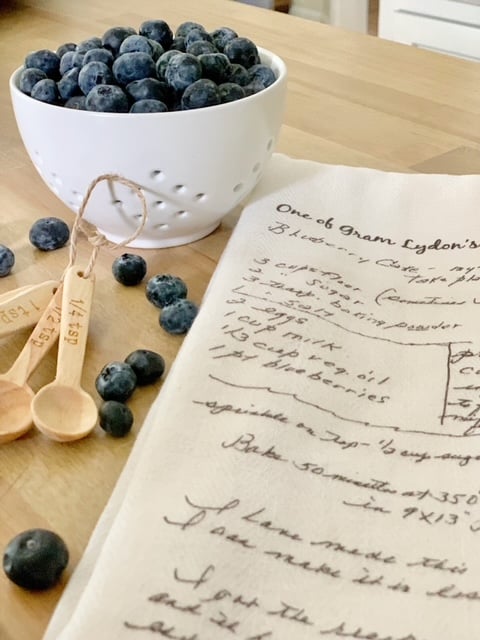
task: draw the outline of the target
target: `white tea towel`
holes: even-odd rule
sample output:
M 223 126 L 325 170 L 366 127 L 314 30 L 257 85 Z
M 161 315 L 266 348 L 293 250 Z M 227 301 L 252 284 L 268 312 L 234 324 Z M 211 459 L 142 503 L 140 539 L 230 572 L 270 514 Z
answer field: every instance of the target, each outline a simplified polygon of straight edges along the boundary
M 200 312 L 146 420 L 122 476 L 51 621 L 44 640 L 130 640 L 160 637 L 176 640 L 353 638 L 371 640 L 473 640 L 480 624 L 480 560 L 476 552 L 480 538 L 480 394 L 480 237 L 479 228 L 480 176 L 410 175 L 295 160 L 276 154 L 241 216 L 204 297 Z

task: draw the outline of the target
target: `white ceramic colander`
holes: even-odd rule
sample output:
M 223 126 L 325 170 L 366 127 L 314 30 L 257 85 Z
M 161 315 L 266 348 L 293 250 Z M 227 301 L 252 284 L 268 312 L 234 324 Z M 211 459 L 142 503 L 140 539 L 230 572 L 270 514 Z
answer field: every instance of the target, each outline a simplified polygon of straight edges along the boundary
M 260 59 L 274 70 L 278 80 L 265 90 L 235 102 L 188 111 L 139 114 L 115 114 L 80 111 L 42 103 L 22 93 L 17 86 L 21 68 L 14 72 L 10 80 L 11 97 L 18 128 L 26 149 L 39 174 L 47 185 L 73 212 L 77 213 L 89 186 L 100 174 L 116 174 L 140 185 L 143 189 L 148 205 L 148 218 L 142 232 L 129 246 L 159 248 L 188 243 L 203 237 L 215 229 L 223 218 L 250 193 L 260 178 L 263 168 L 273 152 L 283 119 L 287 77 L 285 63 L 277 56 L 259 47 Z M 134 191 L 117 182 L 102 182 L 94 189 L 83 216 L 113 242 L 122 242 L 133 235 L 142 215 L 142 204 Z

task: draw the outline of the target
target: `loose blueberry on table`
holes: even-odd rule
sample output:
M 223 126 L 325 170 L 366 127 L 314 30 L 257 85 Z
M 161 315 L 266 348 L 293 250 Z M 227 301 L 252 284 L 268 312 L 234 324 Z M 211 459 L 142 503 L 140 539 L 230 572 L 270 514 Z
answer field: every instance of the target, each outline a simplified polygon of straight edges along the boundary
M 29 233 L 29 240 L 38 249 L 44 251 L 51 251 L 56 250 L 62 247 L 68 242 L 70 235 L 70 231 L 68 225 L 61 219 L 54 217 L 44 217 L 35 221 L 31 227 Z
M 77 44 L 69 42 L 62 44 L 54 51 L 43 49 L 31 52 L 25 58 L 18 85 L 21 91 L 35 99 L 46 103 L 81 110 L 120 113 L 149 113 L 203 108 L 239 100 L 264 90 L 276 80 L 275 74 L 269 66 L 261 62 L 257 46 L 254 42 L 226 26 L 209 31 L 201 24 L 190 21 L 180 24 L 174 32 L 165 20 L 154 19 L 144 21 L 137 30 L 130 26 L 113 26 L 101 36 L 93 36 Z M 138 91 L 130 85 L 143 81 L 150 86 L 148 90 Z M 161 82 L 164 86 L 158 95 L 157 89 L 153 89 L 154 82 Z M 220 89 L 226 83 L 233 83 L 237 88 Z
M 154 383 L 162 376 L 165 370 L 165 362 L 163 357 L 159 354 L 151 350 L 145 349 L 137 349 L 129 354 L 125 359 L 125 362 L 130 365 L 135 373 L 137 381 L 137 385 L 142 386 Z
M 10 274 L 14 265 L 15 261 L 15 256 L 12 250 L 8 247 L 0 243 L 0 277 L 4 277 Z
M 124 253 L 115 259 L 112 264 L 112 273 L 117 281 L 125 286 L 136 286 L 142 281 L 147 271 L 147 265 L 145 259 L 140 255 L 129 253 Z
M 124 402 L 131 396 L 137 385 L 137 380 L 136 375 L 133 369 L 128 363 L 119 361 L 112 361 L 104 366 L 96 378 L 95 385 L 97 391 L 103 400 L 115 400 L 120 402 Z
M 134 420 L 133 414 L 130 408 L 122 402 L 114 400 L 107 400 L 99 407 L 99 422 L 100 426 L 105 432 L 114 437 L 119 438 L 126 436 L 131 430 Z
M 185 299 L 178 299 L 177 301 L 163 308 L 160 314 L 159 321 L 162 328 L 169 333 L 177 335 L 188 333 L 198 312 L 198 307 L 192 301 Z
M 162 308 L 182 298 L 186 297 L 188 291 L 187 286 L 180 277 L 169 274 L 156 274 L 149 279 L 146 285 L 145 293 L 148 301 L 158 308 Z
M 51 588 L 57 584 L 69 560 L 69 552 L 65 543 L 59 535 L 52 531 L 44 529 L 30 529 L 19 534 L 10 541 L 5 549 L 3 557 L 3 569 L 8 578 L 17 585 L 28 590 L 43 590 Z

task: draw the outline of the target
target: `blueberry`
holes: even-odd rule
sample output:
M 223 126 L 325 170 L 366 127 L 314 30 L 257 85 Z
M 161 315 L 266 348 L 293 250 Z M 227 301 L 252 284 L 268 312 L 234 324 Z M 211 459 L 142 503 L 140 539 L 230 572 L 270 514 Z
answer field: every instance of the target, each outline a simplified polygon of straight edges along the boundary
M 180 24 L 177 28 L 175 32 L 175 37 L 186 37 L 190 30 L 195 29 L 205 30 L 202 24 L 190 21 L 187 21 Z
M 137 378 L 137 384 L 140 386 L 148 385 L 157 381 L 163 374 L 165 370 L 165 362 L 163 357 L 159 354 L 153 351 L 146 349 L 139 349 L 132 352 L 125 358 L 125 362 L 131 366 L 135 373 Z
M 114 437 L 118 438 L 126 436 L 131 430 L 134 420 L 133 414 L 130 408 L 122 402 L 114 400 L 107 400 L 99 407 L 99 425 L 105 432 Z
M 169 59 L 165 72 L 165 79 L 170 86 L 175 90 L 180 92 L 197 80 L 201 78 L 202 71 L 200 61 L 194 56 L 187 53 L 179 53 Z
M 84 58 L 85 58 L 87 52 L 83 52 L 75 51 L 73 55 L 72 62 L 72 66 L 78 67 L 82 67 L 84 62 Z
M 262 64 L 258 64 L 251 66 L 248 70 L 249 80 L 249 84 L 253 82 L 261 84 L 265 88 L 266 88 L 275 82 L 276 78 L 275 74 L 271 68 L 266 65 Z
M 61 219 L 54 217 L 43 217 L 34 222 L 29 231 L 29 240 L 37 249 L 44 251 L 49 251 L 56 250 L 64 246 L 69 239 L 70 233 L 68 225 Z
M 126 85 L 135 80 L 150 77 L 156 77 L 156 72 L 155 63 L 151 55 L 146 53 L 145 52 L 128 52 L 118 56 L 115 60 L 112 68 L 115 78 L 120 85 Z
M 63 54 L 60 60 L 59 68 L 59 72 L 62 77 L 67 71 L 76 66 L 82 66 L 74 64 L 77 60 L 76 51 L 68 51 Z
M 228 41 L 225 46 L 224 52 L 232 63 L 240 64 L 247 69 L 255 64 L 259 64 L 260 60 L 257 47 L 252 41 L 247 38 L 242 37 L 238 37 Z
M 142 52 L 147 54 L 156 60 L 164 51 L 160 44 L 141 35 L 128 35 L 123 41 L 120 46 L 119 55 L 131 52 Z
M 98 48 L 102 47 L 102 42 L 101 38 L 95 36 L 84 40 L 79 43 L 76 48 L 76 51 L 83 54 L 92 49 Z
M 154 61 L 158 60 L 158 59 L 165 51 L 161 44 L 155 41 L 155 40 L 150 39 L 148 40 L 152 48 L 152 57 Z
M 160 314 L 159 321 L 162 328 L 169 333 L 178 335 L 186 333 L 191 327 L 198 312 L 198 307 L 192 302 L 186 299 L 181 299 L 174 302 L 174 303 L 163 308 Z
M 181 36 L 176 36 L 172 41 L 172 42 L 171 46 L 169 50 L 176 50 L 182 52 L 186 52 L 186 49 L 185 38 Z
M 32 87 L 31 92 L 31 97 L 42 102 L 50 104 L 57 104 L 60 96 L 58 90 L 55 80 L 50 78 L 46 78 L 39 81 Z
M 128 35 L 133 35 L 137 32 L 131 27 L 127 27 L 117 26 L 108 29 L 103 35 L 101 40 L 102 42 L 102 46 L 110 50 L 115 55 L 117 54 L 122 42 Z
M 112 262 L 112 272 L 115 279 L 120 283 L 126 286 L 136 286 L 142 281 L 147 271 L 147 264 L 144 258 L 140 255 L 129 253 L 123 253 Z
M 86 97 L 83 95 L 77 95 L 70 98 L 64 103 L 64 107 L 72 109 L 82 110 L 86 110 Z
M 227 82 L 232 82 L 241 86 L 245 86 L 249 83 L 250 79 L 247 69 L 241 65 L 233 62 L 230 66 Z
M 221 103 L 221 100 L 218 87 L 213 81 L 206 78 L 201 78 L 187 87 L 184 92 L 181 99 L 181 107 L 183 110 L 187 110 L 207 107 L 217 105 Z
M 110 85 L 114 84 L 114 79 L 112 71 L 105 63 L 97 61 L 93 61 L 86 64 L 80 69 L 78 77 L 78 83 L 80 88 L 84 95 L 88 95 L 88 94 L 94 86 L 101 85 Z
M 235 83 L 229 82 L 218 85 L 218 89 L 221 103 L 226 103 L 238 100 L 244 98 L 246 94 L 243 87 Z
M 157 274 L 150 278 L 146 285 L 146 296 L 148 301 L 158 308 L 162 308 L 173 303 L 179 299 L 186 297 L 188 291 L 185 282 L 179 277 L 168 274 Z
M 229 41 L 239 36 L 233 29 L 228 27 L 221 27 L 209 33 L 211 37 L 213 43 L 220 52 L 223 52 L 224 48 L 228 41 Z
M 170 87 L 163 81 L 153 78 L 145 78 L 129 83 L 124 89 L 133 101 L 149 99 L 158 100 L 162 102 L 168 103 L 172 97 Z
M 91 111 L 103 112 L 126 113 L 129 111 L 129 102 L 126 93 L 119 87 L 115 85 L 95 85 L 88 94 L 86 98 L 86 110 Z
M 48 78 L 58 79 L 59 73 L 60 57 L 54 52 L 47 49 L 41 49 L 28 54 L 25 59 L 25 68 L 38 68 L 45 72 Z
M 97 391 L 103 400 L 115 400 L 119 402 L 125 402 L 132 394 L 137 384 L 136 374 L 130 365 L 124 362 L 116 361 L 112 361 L 104 366 L 96 378 L 95 385 Z
M 208 32 L 207 33 L 203 27 L 201 28 L 191 28 L 185 36 L 185 44 L 188 52 L 188 47 L 194 42 L 201 41 L 212 42 L 212 38 Z
M 15 255 L 11 249 L 4 245 L 0 244 L 0 277 L 4 277 L 10 274 L 15 262 Z
M 102 62 L 110 67 L 112 66 L 114 59 L 113 53 L 109 49 L 103 48 L 94 48 L 87 51 L 84 56 L 83 61 L 84 65 L 94 61 Z
M 169 25 L 165 21 L 157 19 L 159 20 L 147 20 L 142 23 L 139 28 L 139 34 L 144 36 L 157 42 L 161 45 L 164 50 L 170 49 L 173 41 L 173 34 Z
M 59 535 L 46 529 L 31 529 L 23 532 L 14 537 L 6 546 L 3 557 L 3 569 L 8 578 L 17 585 L 27 590 L 43 590 L 51 588 L 57 584 L 69 560 L 69 552 L 65 543 Z
M 75 43 L 71 42 L 67 42 L 60 45 L 55 52 L 60 59 L 61 59 L 63 55 L 67 52 L 71 51 L 75 51 L 77 46 Z
M 171 49 L 162 54 L 156 63 L 156 69 L 157 75 L 159 79 L 164 79 L 167 66 L 170 60 L 173 56 L 183 53 L 177 50 Z
M 130 113 L 160 113 L 169 111 L 167 105 L 163 102 L 158 100 L 152 99 L 143 99 L 133 103 L 130 109 Z
M 198 40 L 193 42 L 186 47 L 186 52 L 193 55 L 198 56 L 209 53 L 218 53 L 216 47 L 210 42 L 202 40 Z
M 260 79 L 255 79 L 243 87 L 246 96 L 249 96 L 258 93 L 263 90 L 265 89 L 265 87 L 263 83 Z
M 30 96 L 33 86 L 42 79 L 48 78 L 45 72 L 40 69 L 34 68 L 26 68 L 21 71 L 19 78 L 19 87 L 22 92 Z
M 72 97 L 81 93 L 78 80 L 79 80 L 80 67 L 74 67 L 66 72 L 60 79 L 57 84 L 57 88 L 60 96 L 63 100 L 67 100 Z
M 230 63 L 226 55 L 216 52 L 218 53 L 208 53 L 199 55 L 199 60 L 202 67 L 202 77 L 211 79 L 218 84 L 226 82 L 229 76 L 230 68 Z

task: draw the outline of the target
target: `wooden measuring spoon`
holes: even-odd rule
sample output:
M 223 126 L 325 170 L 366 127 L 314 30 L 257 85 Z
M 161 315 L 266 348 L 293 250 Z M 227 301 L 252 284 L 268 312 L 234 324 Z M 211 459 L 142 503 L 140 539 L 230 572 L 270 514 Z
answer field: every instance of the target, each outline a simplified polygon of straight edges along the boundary
M 63 285 L 62 306 L 56 376 L 54 381 L 41 388 L 33 398 L 31 407 L 34 424 L 44 434 L 55 440 L 63 442 L 76 440 L 84 437 L 90 433 L 96 425 L 98 417 L 98 410 L 94 400 L 81 386 L 81 379 L 87 339 L 94 285 L 93 276 L 85 278 L 77 266 L 73 266 L 66 270 Z
M 26 285 L 0 295 L 0 338 L 19 330 L 32 326 L 37 323 L 53 294 L 58 287 L 58 281 L 50 280 L 38 284 L 32 285 Z
M 31 403 L 34 393 L 28 385 L 27 381 L 33 371 L 55 342 L 58 336 L 60 324 L 62 288 L 61 284 L 55 293 L 50 296 L 50 300 L 43 313 L 16 360 L 7 372 L 0 374 L 0 444 L 14 440 L 28 431 L 32 425 Z

